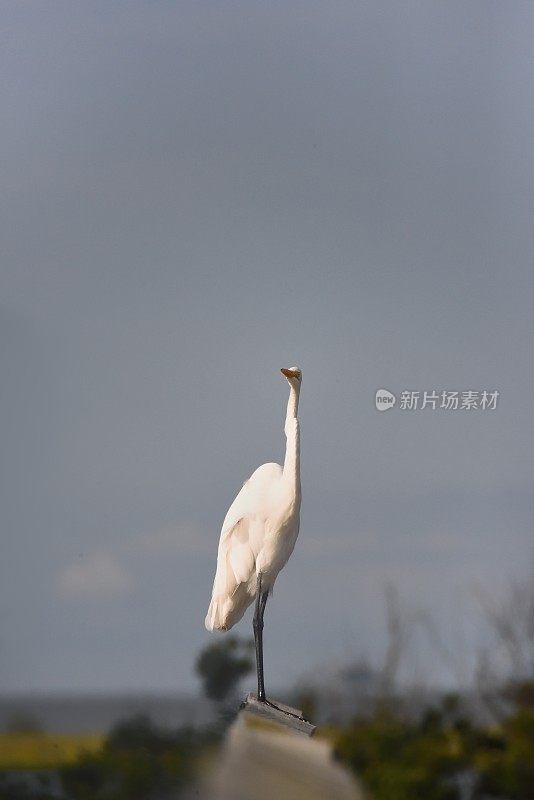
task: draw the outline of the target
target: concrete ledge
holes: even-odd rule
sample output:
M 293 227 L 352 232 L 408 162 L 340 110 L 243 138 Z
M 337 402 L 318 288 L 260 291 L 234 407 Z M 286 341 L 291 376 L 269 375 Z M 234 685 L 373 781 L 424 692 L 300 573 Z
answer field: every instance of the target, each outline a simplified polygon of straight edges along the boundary
M 351 773 L 334 760 L 331 745 L 325 740 L 310 738 L 316 727 L 303 719 L 299 710 L 280 704 L 277 709 L 258 702 L 254 695 L 249 695 L 236 720 L 229 729 L 208 789 L 200 796 L 216 800 L 363 800 L 363 793 Z
M 316 726 L 303 718 L 301 710 L 286 705 L 276 700 L 266 702 L 258 702 L 256 694 L 250 693 L 241 708 L 241 714 L 250 715 L 263 721 L 275 723 L 296 733 L 312 737 L 316 730 Z

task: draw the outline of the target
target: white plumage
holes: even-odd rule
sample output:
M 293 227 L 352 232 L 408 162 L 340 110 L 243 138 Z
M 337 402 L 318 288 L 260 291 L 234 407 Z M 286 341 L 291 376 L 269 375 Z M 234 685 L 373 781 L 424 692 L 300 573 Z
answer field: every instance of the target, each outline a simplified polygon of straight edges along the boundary
M 228 630 L 239 621 L 256 596 L 258 576 L 261 572 L 261 593 L 270 592 L 278 574 L 291 555 L 298 535 L 301 497 L 299 424 L 297 415 L 302 372 L 299 368 L 282 369 L 291 387 L 285 424 L 286 452 L 283 467 L 275 463 L 268 463 L 259 467 L 245 483 L 230 507 L 222 525 L 212 597 L 205 622 L 207 630 Z

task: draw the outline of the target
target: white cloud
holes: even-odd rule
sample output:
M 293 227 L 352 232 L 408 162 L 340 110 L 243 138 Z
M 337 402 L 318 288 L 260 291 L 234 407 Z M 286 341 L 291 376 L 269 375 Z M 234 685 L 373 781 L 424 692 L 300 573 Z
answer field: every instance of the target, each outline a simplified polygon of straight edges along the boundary
M 58 585 L 61 592 L 65 595 L 73 597 L 100 597 L 107 598 L 117 596 L 126 593 L 132 588 L 133 580 L 131 575 L 111 554 L 101 551 L 79 560 L 63 568 L 58 577 Z

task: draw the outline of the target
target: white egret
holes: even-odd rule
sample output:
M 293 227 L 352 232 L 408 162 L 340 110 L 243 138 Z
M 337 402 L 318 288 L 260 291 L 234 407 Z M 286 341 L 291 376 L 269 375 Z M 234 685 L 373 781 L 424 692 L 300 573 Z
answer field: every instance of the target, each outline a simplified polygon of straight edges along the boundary
M 250 604 L 256 600 L 253 624 L 256 649 L 256 660 L 258 684 L 258 700 L 266 703 L 263 669 L 263 619 L 266 602 L 277 576 L 290 557 L 298 535 L 301 498 L 299 421 L 297 416 L 302 374 L 298 367 L 280 370 L 289 382 L 290 392 L 285 423 L 286 449 L 283 467 L 276 463 L 268 463 L 259 467 L 245 483 L 230 507 L 222 524 L 212 596 L 205 623 L 207 629 L 227 631 L 239 621 Z

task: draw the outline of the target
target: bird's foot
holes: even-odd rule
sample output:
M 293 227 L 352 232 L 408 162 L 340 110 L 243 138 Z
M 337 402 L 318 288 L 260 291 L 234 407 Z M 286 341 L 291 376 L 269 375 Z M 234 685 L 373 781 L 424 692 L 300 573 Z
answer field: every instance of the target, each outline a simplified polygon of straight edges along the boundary
M 284 708 L 281 708 L 274 703 L 268 700 L 264 697 L 258 697 L 258 702 L 261 702 L 282 713 L 300 720 L 305 720 L 302 716 L 293 713 Z

